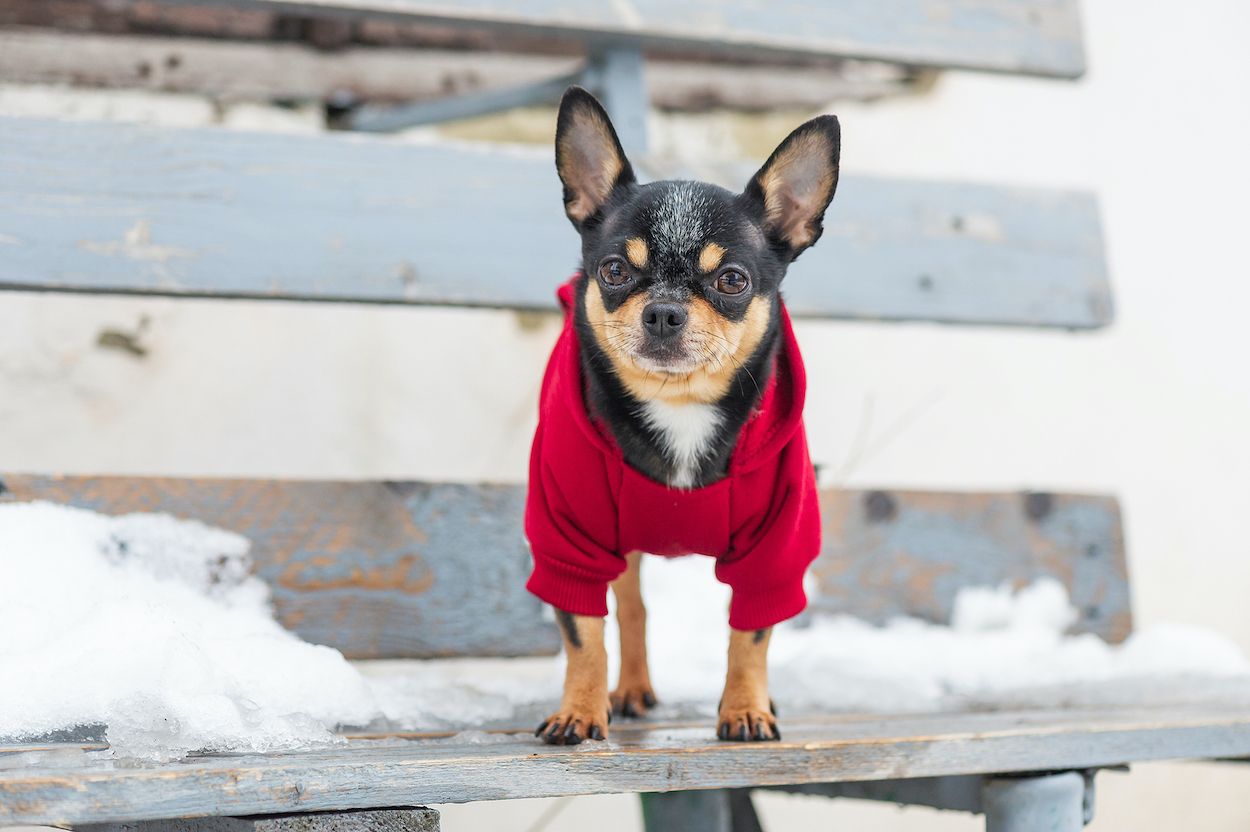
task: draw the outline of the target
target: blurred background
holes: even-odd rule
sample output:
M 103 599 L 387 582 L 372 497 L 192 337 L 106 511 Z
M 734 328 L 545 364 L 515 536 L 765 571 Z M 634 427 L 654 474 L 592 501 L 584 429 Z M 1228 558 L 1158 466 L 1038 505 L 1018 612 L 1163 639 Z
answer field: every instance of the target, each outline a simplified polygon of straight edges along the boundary
M 1167 619 L 1219 630 L 1250 652 L 1250 539 L 1244 525 L 1250 498 L 1250 274 L 1244 250 L 1250 143 L 1250 5 L 1238 0 L 1084 0 L 1081 5 L 1088 71 L 1073 81 L 852 61 L 764 67 L 672 62 L 647 65 L 653 107 L 647 125 L 650 153 L 682 160 L 763 159 L 793 126 L 816 112 L 837 112 L 843 124 L 842 172 L 1089 190 L 1098 194 L 1116 311 L 1110 327 L 1086 333 L 803 320 L 796 326 L 813 382 L 806 410 L 812 448 L 826 486 L 989 489 L 1039 488 L 1116 494 L 1123 500 L 1137 622 Z M 0 469 L 21 472 L 522 482 L 534 425 L 539 375 L 560 325 L 555 314 L 472 309 L 60 295 L 18 291 L 0 294 Z M 453 33 L 325 22 L 139 3 L 0 0 L 0 115 L 118 121 L 284 133 L 325 132 L 370 102 L 422 99 L 570 71 L 576 61 L 557 53 L 509 54 Z M 1129 774 L 1102 774 L 1094 830 L 1233 830 L 1250 826 L 1250 766 L 1196 764 L 1140 764 Z M 639 829 L 636 800 L 614 796 L 443 808 L 445 828 Z M 979 819 L 931 811 L 763 793 L 756 800 L 768 828 L 977 829 Z M 547 153 L 555 125 L 552 106 L 527 106 L 402 132 L 395 140 L 522 144 Z M 552 288 L 575 266 L 578 240 L 570 227 L 564 252 L 549 252 Z M 464 246 L 490 245 L 482 229 L 465 228 Z M 334 81 L 346 66 L 360 82 L 353 89 Z M 804 271 L 800 260 L 790 280 L 834 279 Z M 554 167 L 549 198 L 559 205 Z

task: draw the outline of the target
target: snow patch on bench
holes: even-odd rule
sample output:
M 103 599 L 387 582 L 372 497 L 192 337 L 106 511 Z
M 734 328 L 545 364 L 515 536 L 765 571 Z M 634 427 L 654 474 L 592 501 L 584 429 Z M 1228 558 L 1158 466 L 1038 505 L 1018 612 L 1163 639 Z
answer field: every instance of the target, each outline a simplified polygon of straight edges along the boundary
M 26 737 L 93 724 L 107 724 L 107 738 L 117 755 L 171 760 L 194 750 L 266 751 L 295 749 L 338 741 L 326 725 L 367 722 L 377 714 L 368 686 L 337 650 L 306 643 L 277 624 L 270 611 L 266 584 L 249 574 L 248 541 L 235 534 L 162 515 L 105 516 L 64 506 L 36 503 L 0 506 L 0 688 L 0 737 Z

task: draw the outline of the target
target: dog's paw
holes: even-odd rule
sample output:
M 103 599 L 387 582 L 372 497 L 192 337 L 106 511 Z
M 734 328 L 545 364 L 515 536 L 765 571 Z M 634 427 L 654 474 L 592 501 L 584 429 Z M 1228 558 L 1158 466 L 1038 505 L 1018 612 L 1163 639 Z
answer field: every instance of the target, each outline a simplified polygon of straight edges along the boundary
M 578 707 L 562 704 L 560 710 L 543 721 L 534 733 L 547 744 L 564 745 L 576 745 L 587 739 L 604 740 L 608 735 L 608 726 L 611 717 L 610 710 L 605 707 L 600 709 Z
M 732 741 L 773 741 L 781 739 L 781 734 L 770 703 L 768 709 L 749 707 L 727 707 L 722 705 L 719 713 L 717 733 L 718 739 Z
M 657 699 L 649 682 L 633 683 L 622 682 L 610 695 L 610 700 L 613 713 L 621 716 L 633 718 L 644 716 L 646 712 L 657 704 Z

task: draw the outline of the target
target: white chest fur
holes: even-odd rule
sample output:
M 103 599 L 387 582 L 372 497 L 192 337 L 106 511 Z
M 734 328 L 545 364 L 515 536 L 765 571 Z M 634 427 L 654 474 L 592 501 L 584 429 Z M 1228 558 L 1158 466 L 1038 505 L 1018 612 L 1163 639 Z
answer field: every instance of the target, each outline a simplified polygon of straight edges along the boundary
M 684 404 L 676 405 L 654 399 L 643 404 L 642 417 L 648 426 L 659 434 L 663 442 L 667 455 L 675 470 L 669 485 L 676 488 L 691 488 L 700 462 L 706 456 L 722 419 L 721 412 L 712 404 Z

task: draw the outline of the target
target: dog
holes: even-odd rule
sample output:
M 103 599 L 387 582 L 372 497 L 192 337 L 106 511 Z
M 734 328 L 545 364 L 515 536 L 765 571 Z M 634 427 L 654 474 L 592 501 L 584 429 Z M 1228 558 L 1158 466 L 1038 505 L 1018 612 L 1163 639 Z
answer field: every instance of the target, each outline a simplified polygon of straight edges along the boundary
M 802 419 L 806 377 L 779 287 L 790 263 L 818 240 L 839 179 L 840 129 L 836 116 L 822 115 L 799 126 L 781 143 L 740 194 L 694 180 L 638 183 L 606 111 L 590 93 L 573 86 L 561 98 L 554 153 L 567 216 L 581 236 L 581 268 L 558 292 L 566 321 L 544 375 L 532 455 L 524 525 L 535 563 L 527 588 L 556 610 L 568 661 L 561 706 L 535 732 L 548 744 L 571 744 L 607 738 L 612 714 L 639 717 L 657 703 L 647 665 L 645 608 L 640 590 L 641 551 L 666 556 L 704 554 L 716 557 L 716 577 L 732 589 L 728 667 L 715 733 L 722 740 L 761 741 L 781 739 L 768 688 L 766 656 L 772 627 L 804 609 L 803 575 L 820 550 L 820 523 L 814 474 Z M 609 692 L 604 635 L 608 587 L 615 593 L 622 646 L 618 687 Z

